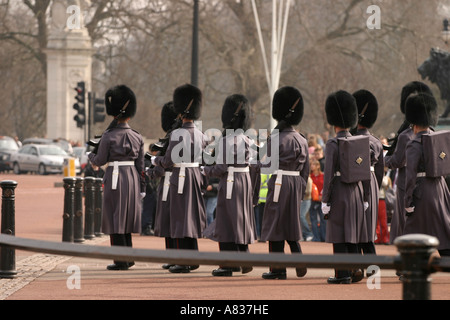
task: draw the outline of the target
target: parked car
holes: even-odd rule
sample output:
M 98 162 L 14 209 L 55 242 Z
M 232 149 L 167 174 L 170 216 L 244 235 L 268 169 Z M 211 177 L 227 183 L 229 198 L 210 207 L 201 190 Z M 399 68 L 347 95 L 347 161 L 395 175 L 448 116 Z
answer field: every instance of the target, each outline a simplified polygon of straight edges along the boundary
M 36 172 L 42 175 L 53 173 L 63 173 L 64 161 L 71 158 L 61 147 L 51 144 L 47 145 L 33 144 L 26 144 L 15 153 L 11 155 L 10 163 L 12 163 L 14 174 L 20 174 L 26 172 Z M 80 174 L 80 164 L 78 159 L 75 159 L 76 174 Z
M 73 151 L 72 146 L 69 141 L 62 139 L 58 139 L 38 138 L 28 138 L 22 141 L 23 145 L 30 144 L 54 144 L 60 146 L 67 154 L 72 155 L 73 155 Z
M 87 148 L 85 147 L 73 147 L 73 152 L 75 156 L 79 159 L 81 169 L 81 173 L 83 173 L 85 169 L 88 162 Z
M 2 172 L 12 170 L 12 166 L 10 164 L 10 160 L 11 154 L 17 152 L 19 148 L 16 142 L 13 138 L 6 136 L 0 136 L 0 172 Z

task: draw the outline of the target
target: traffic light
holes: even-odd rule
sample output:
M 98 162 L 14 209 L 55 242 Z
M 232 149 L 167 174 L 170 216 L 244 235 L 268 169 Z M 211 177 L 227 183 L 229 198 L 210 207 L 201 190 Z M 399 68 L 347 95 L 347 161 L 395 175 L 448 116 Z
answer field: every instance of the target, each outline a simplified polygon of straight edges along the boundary
M 103 99 L 97 99 L 94 94 L 93 118 L 93 123 L 99 123 L 104 122 L 106 117 L 105 110 L 105 100 Z
M 78 82 L 76 87 L 75 90 L 77 94 L 75 98 L 77 102 L 73 105 L 73 110 L 74 108 L 77 112 L 77 113 L 74 117 L 75 122 L 76 121 L 78 129 L 79 128 L 83 128 L 83 127 L 86 123 L 86 114 L 85 93 L 85 82 Z

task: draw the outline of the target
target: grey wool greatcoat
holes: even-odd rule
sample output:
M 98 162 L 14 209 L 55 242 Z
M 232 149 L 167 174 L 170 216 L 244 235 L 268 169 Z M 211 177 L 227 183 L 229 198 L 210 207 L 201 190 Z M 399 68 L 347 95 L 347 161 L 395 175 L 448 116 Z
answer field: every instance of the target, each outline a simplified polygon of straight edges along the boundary
M 215 165 L 205 167 L 205 173 L 207 177 L 211 176 L 220 178 L 218 189 L 216 212 L 216 218 L 206 229 L 204 233 L 205 237 L 215 241 L 224 243 L 249 244 L 253 243 L 256 239 L 255 216 L 254 218 L 253 204 L 254 184 L 252 180 L 250 172 L 235 172 L 232 190 L 231 199 L 227 199 L 228 184 L 227 184 L 229 167 L 243 168 L 248 167 L 252 156 L 252 151 L 251 146 L 254 142 L 242 133 L 229 135 L 220 139 L 219 148 Z
M 434 178 L 430 177 L 417 177 L 418 173 L 425 172 L 424 155 L 423 147 L 421 141 L 422 135 L 430 132 L 428 131 L 419 132 L 407 146 L 406 152 L 407 162 L 406 172 L 405 205 L 404 212 L 406 207 L 416 206 L 414 212 L 406 218 L 404 234 L 408 234 L 417 233 L 430 235 L 436 237 L 439 241 L 438 250 L 450 249 L 450 193 L 443 177 Z
M 301 202 L 304 196 L 307 182 L 310 171 L 307 140 L 292 127 L 289 127 L 278 133 L 274 133 L 269 139 L 267 145 L 268 155 L 272 157 L 271 152 L 273 144 L 277 134 L 279 143 L 279 160 L 278 169 L 288 171 L 296 171 L 300 172 L 300 176 L 293 176 L 283 175 L 279 198 L 278 202 L 274 202 L 275 183 L 277 176 L 275 171 L 268 182 L 268 192 L 263 217 L 261 235 L 261 240 L 266 241 L 299 241 L 302 237 L 300 218 L 300 210 Z
M 329 220 L 327 221 L 326 242 L 331 243 L 359 243 L 364 235 L 367 236 L 366 231 L 364 208 L 364 200 L 363 187 L 361 182 L 353 183 L 343 183 L 340 176 L 335 176 L 336 172 L 340 171 L 339 151 L 337 138 L 348 137 L 352 135 L 347 131 L 339 131 L 334 139 L 333 137 L 327 141 L 325 152 L 325 160 L 324 181 L 322 199 L 322 203 L 327 203 L 331 205 L 329 216 Z
M 160 178 L 160 180 L 157 191 L 157 203 L 154 221 L 154 232 L 155 236 L 162 237 L 170 237 L 170 199 L 168 193 L 166 201 L 162 201 L 163 191 L 164 185 L 168 182 L 170 185 L 170 181 L 165 181 L 165 171 L 161 166 L 156 166 L 147 170 L 147 174 L 151 180 L 152 179 Z
M 379 191 L 384 175 L 384 163 L 383 146 L 380 140 L 372 135 L 367 129 L 359 129 L 356 135 L 363 135 L 369 137 L 371 164 L 373 171 L 371 169 L 371 180 L 363 183 L 366 202 L 368 199 L 369 207 L 365 212 L 366 217 L 365 217 L 367 232 L 367 239 L 363 236 L 362 242 L 374 242 L 376 239 L 376 230 L 378 215 L 379 195 Z
M 127 123 L 120 123 L 116 127 L 105 132 L 101 138 L 97 154 L 89 153 L 89 159 L 91 163 L 97 166 L 102 166 L 111 162 L 118 161 L 130 161 L 135 163 L 131 166 L 120 166 L 119 171 L 117 189 L 112 191 L 112 182 L 113 166 L 109 165 L 106 169 L 103 179 L 104 188 L 103 205 L 102 232 L 106 234 L 118 234 L 137 233 L 141 232 L 141 200 L 140 193 L 145 192 L 146 186 L 144 168 L 144 144 L 142 136 L 137 132 L 131 129 Z
M 397 176 L 395 181 L 396 189 L 396 210 L 392 218 L 390 232 L 390 240 L 392 244 L 395 239 L 403 234 L 406 219 L 405 214 L 405 205 L 404 201 L 405 193 L 406 167 L 406 147 L 413 137 L 414 133 L 412 129 L 408 128 L 398 136 L 398 140 L 396 148 L 393 155 L 385 157 L 385 165 L 391 169 L 398 169 Z
M 206 136 L 197 128 L 193 122 L 184 122 L 181 128 L 175 130 L 171 133 L 170 142 L 165 155 L 155 157 L 155 165 L 172 170 L 172 175 L 170 179 L 169 199 L 170 213 L 170 238 L 201 238 L 206 224 L 206 214 L 204 201 L 202 193 L 204 181 L 200 167 L 190 167 L 185 169 L 185 178 L 183 191 L 180 195 L 178 191 L 180 168 L 174 166 L 182 162 L 187 163 L 197 163 L 202 164 L 202 157 L 203 151 L 208 141 Z

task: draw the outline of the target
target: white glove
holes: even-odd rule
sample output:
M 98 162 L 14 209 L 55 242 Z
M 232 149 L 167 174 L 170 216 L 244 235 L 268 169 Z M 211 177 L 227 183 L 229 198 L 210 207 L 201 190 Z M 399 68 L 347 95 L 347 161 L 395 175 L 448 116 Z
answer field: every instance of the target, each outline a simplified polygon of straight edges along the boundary
M 322 203 L 322 206 L 321 206 L 323 214 L 329 214 L 331 207 L 326 203 Z
M 415 209 L 415 207 L 408 207 L 410 208 L 405 208 L 406 214 L 407 216 L 411 216 Z
M 364 211 L 366 211 L 369 207 L 369 203 L 368 202 L 364 202 Z
M 156 166 L 155 161 L 156 156 L 152 156 L 151 158 L 151 162 L 153 166 Z
M 202 175 L 206 176 L 205 169 L 204 171 L 205 167 L 204 166 L 200 166 L 200 170 Z
M 144 199 L 146 195 L 146 193 L 145 192 L 141 192 L 140 195 L 140 200 Z

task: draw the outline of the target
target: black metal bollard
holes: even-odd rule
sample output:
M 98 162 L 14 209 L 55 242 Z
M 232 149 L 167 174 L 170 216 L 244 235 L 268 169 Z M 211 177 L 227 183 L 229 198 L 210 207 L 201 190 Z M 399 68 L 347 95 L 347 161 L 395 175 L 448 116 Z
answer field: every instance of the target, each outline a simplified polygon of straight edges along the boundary
M 85 241 L 84 237 L 83 218 L 83 185 L 84 179 L 81 177 L 76 177 L 75 191 L 74 200 L 74 241 L 76 243 L 81 243 Z
M 95 177 L 85 177 L 84 181 L 85 203 L 85 215 L 84 238 L 87 239 L 95 239 L 94 228 L 94 190 L 94 183 Z
M 74 178 L 68 177 L 63 179 L 65 192 L 64 201 L 63 226 L 63 230 L 62 241 L 65 242 L 70 242 L 70 243 L 74 242 L 74 200 L 76 179 Z
M 95 178 L 94 185 L 95 191 L 94 202 L 95 206 L 94 213 L 94 232 L 96 237 L 100 237 L 104 234 L 101 232 L 102 218 L 102 213 L 103 191 L 103 179 L 101 178 Z
M 1 228 L 1 233 L 14 236 L 15 234 L 15 189 L 17 186 L 17 182 L 13 181 L 2 181 L 0 185 L 2 189 L 2 205 Z M 15 249 L 8 248 L 4 247 L 0 247 L 0 278 L 9 278 L 7 279 L 15 278 L 17 275 L 16 266 Z
M 430 257 L 436 250 L 439 244 L 438 238 L 421 234 L 409 234 L 396 239 L 394 243 L 397 247 L 401 256 L 401 267 L 400 271 L 403 276 L 403 300 L 431 300 L 431 280 L 430 275 L 432 271 L 430 267 Z

